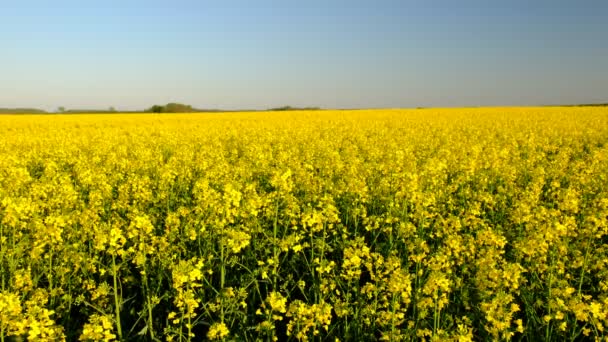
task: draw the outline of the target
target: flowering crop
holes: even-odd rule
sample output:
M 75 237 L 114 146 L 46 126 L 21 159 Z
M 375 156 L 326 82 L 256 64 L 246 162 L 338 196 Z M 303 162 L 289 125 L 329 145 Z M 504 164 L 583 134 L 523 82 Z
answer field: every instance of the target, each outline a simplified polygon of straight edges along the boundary
M 0 339 L 110 341 L 119 340 L 181 341 L 200 340 L 453 340 L 606 340 L 608 326 L 608 108 L 551 107 L 234 113 L 230 114 L 17 116 L 0 116 Z

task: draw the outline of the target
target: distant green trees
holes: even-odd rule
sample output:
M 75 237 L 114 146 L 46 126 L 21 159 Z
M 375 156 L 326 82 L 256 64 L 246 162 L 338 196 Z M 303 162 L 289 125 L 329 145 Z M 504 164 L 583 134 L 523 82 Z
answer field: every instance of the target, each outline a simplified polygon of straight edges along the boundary
M 0 114 L 41 114 L 48 113 L 45 111 L 40 109 L 32 108 L 0 108 Z
M 198 112 L 198 110 L 189 105 L 178 103 L 169 103 L 165 105 L 155 105 L 146 110 L 146 112 L 155 113 L 187 113 Z
M 195 108 L 190 105 L 179 103 L 169 103 L 164 105 L 154 105 L 144 110 L 132 110 L 128 111 L 120 110 L 121 113 L 206 113 L 216 113 L 242 111 L 261 111 L 258 109 L 241 109 L 237 110 L 209 109 L 205 109 Z M 106 109 L 69 109 L 63 106 L 61 106 L 49 112 L 43 110 L 32 108 L 0 108 L 0 114 L 81 114 L 101 114 L 116 113 L 120 112 L 115 107 L 111 106 Z M 319 110 L 322 108 L 316 107 L 294 107 L 286 105 L 286 106 L 265 109 L 269 111 L 304 111 Z
M 270 108 L 269 111 L 296 111 L 300 110 L 304 111 L 304 110 L 308 111 L 313 110 L 320 110 L 320 108 L 318 107 L 299 107 L 285 106 L 281 106 L 283 107 Z

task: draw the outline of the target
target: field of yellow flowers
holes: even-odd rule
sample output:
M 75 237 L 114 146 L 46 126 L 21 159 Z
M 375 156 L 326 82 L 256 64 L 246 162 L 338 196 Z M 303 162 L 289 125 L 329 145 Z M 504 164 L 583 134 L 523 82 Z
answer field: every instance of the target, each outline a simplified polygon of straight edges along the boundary
M 198 341 L 202 340 L 271 341 L 529 340 L 566 341 L 608 337 L 608 108 L 543 108 L 434 109 L 290 112 L 170 115 L 124 115 L 0 116 L 0 341 L 140 341 Z

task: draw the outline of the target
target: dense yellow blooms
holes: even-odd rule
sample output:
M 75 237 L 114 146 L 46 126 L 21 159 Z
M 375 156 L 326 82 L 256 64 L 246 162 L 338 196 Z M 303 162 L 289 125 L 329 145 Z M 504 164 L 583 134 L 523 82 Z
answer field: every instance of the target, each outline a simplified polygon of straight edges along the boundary
M 107 342 L 111 341 L 115 341 L 116 335 L 112 331 L 114 325 L 110 317 L 94 314 L 89 320 L 89 322 L 84 325 L 82 333 L 79 339 L 82 341 L 103 341 Z
M 216 323 L 210 327 L 206 337 L 210 340 L 219 340 L 224 338 L 229 335 L 229 331 L 228 329 L 224 323 Z
M 461 341 L 492 340 L 606 340 L 608 334 L 608 108 L 547 107 L 232 113 L 225 114 L 0 116 L 0 338 L 4 341 L 222 340 Z

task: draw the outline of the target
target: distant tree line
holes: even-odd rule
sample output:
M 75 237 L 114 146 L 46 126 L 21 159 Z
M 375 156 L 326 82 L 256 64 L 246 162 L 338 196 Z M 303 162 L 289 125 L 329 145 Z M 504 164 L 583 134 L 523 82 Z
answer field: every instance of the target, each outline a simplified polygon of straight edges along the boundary
M 152 113 L 184 113 L 207 112 L 223 112 L 246 111 L 253 111 L 251 110 L 231 110 L 209 109 L 199 109 L 195 108 L 190 105 L 183 104 L 179 103 L 169 103 L 165 105 L 155 105 L 145 110 L 145 112 Z M 268 111 L 285 111 L 308 110 L 320 110 L 320 107 L 301 107 L 283 106 L 281 107 L 269 108 Z
M 177 103 L 170 103 L 163 105 L 154 105 L 142 111 L 119 111 L 123 113 L 204 113 L 228 112 L 249 111 L 261 111 L 259 110 L 244 109 L 234 110 L 210 109 L 199 109 L 187 104 Z M 54 111 L 48 112 L 44 110 L 33 108 L 0 108 L 0 114 L 50 114 L 54 113 L 61 114 L 77 114 L 81 113 L 86 114 L 101 114 L 116 113 L 120 112 L 113 107 L 109 107 L 108 109 L 67 109 L 66 107 L 60 106 Z M 316 107 L 294 107 L 286 105 L 287 106 L 277 107 L 266 109 L 268 111 L 304 111 L 319 110 L 322 108 Z
M 43 114 L 48 113 L 45 111 L 40 109 L 30 108 L 0 108 L 0 114 Z
M 258 111 L 264 110 L 241 109 L 235 110 L 211 109 L 201 109 L 195 108 L 190 105 L 178 103 L 169 103 L 164 105 L 154 105 L 144 110 L 118 111 L 113 107 L 106 109 L 67 109 L 64 107 L 59 107 L 54 111 L 49 112 L 41 109 L 33 108 L 0 108 L 0 114 L 51 114 L 55 113 L 62 114 L 79 114 L 77 113 L 92 114 L 127 113 L 219 113 L 223 112 Z M 307 111 L 320 110 L 323 108 L 317 107 L 296 107 L 285 105 L 285 106 L 269 108 L 265 111 Z M 608 102 L 604 103 L 574 104 L 560 105 L 566 107 L 593 107 L 608 106 Z M 426 107 L 416 107 L 421 109 Z M 559 105 L 549 105 L 552 106 L 561 106 Z
M 281 106 L 283 107 L 270 108 L 269 111 L 301 111 L 320 110 L 320 108 L 318 107 L 299 107 L 285 106 Z
M 591 107 L 600 106 L 608 106 L 608 103 L 598 103 L 594 104 L 584 104 L 574 105 L 577 106 Z
M 189 113 L 197 112 L 202 111 L 194 108 L 190 105 L 183 104 L 179 103 L 169 103 L 165 105 L 155 105 L 144 111 L 146 112 L 153 113 Z

